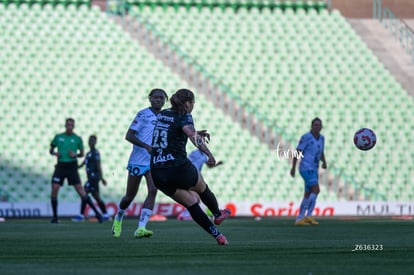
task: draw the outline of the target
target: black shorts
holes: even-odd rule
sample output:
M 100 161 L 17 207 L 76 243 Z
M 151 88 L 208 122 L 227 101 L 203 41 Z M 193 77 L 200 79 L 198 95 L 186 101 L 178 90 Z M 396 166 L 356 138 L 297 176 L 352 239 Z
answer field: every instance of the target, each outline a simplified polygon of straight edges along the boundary
M 169 196 L 174 195 L 177 189 L 183 189 L 187 190 L 196 185 L 198 181 L 198 172 L 193 164 L 189 161 L 177 167 L 165 168 L 151 168 L 151 173 L 155 186 L 165 194 Z
M 70 162 L 66 163 L 62 162 L 58 162 L 55 166 L 55 169 L 52 178 L 52 183 L 63 185 L 65 178 L 67 179 L 69 185 L 73 185 L 80 184 L 81 182 L 80 177 L 78 171 L 78 166 L 77 162 Z
M 99 194 L 99 185 L 100 179 L 96 178 L 89 178 L 87 182 L 85 183 L 84 188 L 86 192 L 91 193 L 98 192 Z

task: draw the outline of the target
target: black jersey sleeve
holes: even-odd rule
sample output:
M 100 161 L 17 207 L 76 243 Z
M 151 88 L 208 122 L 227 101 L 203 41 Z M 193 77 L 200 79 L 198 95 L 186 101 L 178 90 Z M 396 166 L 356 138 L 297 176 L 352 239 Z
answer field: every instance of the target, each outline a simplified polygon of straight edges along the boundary
M 194 124 L 192 116 L 190 113 L 186 113 L 188 114 L 183 115 L 180 120 L 180 127 L 182 128 L 187 125 L 193 125 L 194 127 Z

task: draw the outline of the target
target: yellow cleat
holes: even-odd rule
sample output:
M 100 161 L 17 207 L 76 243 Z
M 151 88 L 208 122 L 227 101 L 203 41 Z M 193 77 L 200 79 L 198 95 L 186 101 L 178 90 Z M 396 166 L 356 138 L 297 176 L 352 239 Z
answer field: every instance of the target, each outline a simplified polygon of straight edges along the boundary
M 122 229 L 122 221 L 117 221 L 115 218 L 114 220 L 112 230 L 113 237 L 118 238 L 120 237 Z
M 295 222 L 295 225 L 303 226 L 307 226 L 310 225 L 309 222 L 305 219 L 307 218 L 302 218 L 302 219 Z
M 305 217 L 304 220 L 306 220 L 307 223 L 313 225 L 317 225 L 320 223 L 318 222 L 312 217 Z
M 134 236 L 135 238 L 150 237 L 153 235 L 153 231 L 148 230 L 144 227 L 140 227 L 135 231 Z

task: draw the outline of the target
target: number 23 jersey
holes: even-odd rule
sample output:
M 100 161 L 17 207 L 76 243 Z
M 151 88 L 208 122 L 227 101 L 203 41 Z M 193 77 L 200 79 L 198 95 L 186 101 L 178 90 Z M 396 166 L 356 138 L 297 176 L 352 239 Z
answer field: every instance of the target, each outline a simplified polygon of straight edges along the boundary
M 187 135 L 183 132 L 182 128 L 186 125 L 194 125 L 191 113 L 181 114 L 171 109 L 166 109 L 157 116 L 157 120 L 153 134 L 151 158 L 151 167 L 160 168 L 177 167 L 190 160 L 187 159 L 186 146 L 188 139 Z

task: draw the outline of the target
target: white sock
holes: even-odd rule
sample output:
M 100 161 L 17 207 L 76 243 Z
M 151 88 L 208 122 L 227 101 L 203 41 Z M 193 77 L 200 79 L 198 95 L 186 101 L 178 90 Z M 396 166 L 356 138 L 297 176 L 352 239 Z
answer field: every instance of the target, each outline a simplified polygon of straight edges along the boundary
M 149 220 L 151 216 L 153 211 L 151 209 L 143 208 L 142 207 L 140 218 L 138 225 L 138 227 L 145 227 Z
M 121 209 L 118 205 L 118 210 L 116 216 L 115 214 L 115 219 L 118 221 L 122 221 L 124 216 L 125 210 L 127 209 Z
M 298 221 L 302 219 L 303 219 L 304 216 L 307 209 L 308 209 L 309 203 L 309 198 L 303 198 L 303 199 L 300 206 L 299 213 L 296 219 L 296 221 Z
M 316 204 L 317 194 L 313 193 L 311 193 L 309 197 L 309 205 L 307 215 L 308 217 L 312 216 L 312 213 Z

